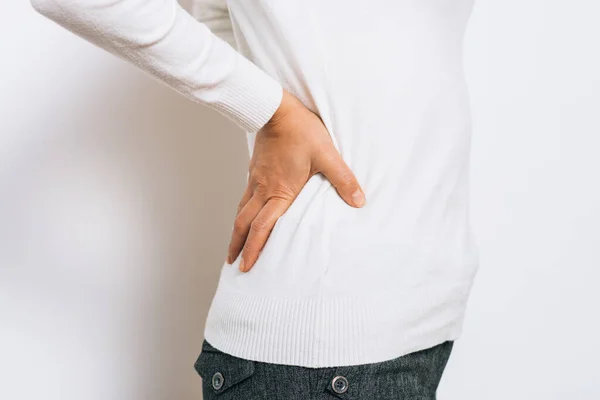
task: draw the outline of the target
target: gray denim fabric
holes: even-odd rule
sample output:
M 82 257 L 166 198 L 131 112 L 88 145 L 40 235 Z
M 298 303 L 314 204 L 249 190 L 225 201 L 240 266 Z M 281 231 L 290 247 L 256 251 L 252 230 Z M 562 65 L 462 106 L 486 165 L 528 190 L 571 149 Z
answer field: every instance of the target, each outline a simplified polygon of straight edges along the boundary
M 389 361 L 355 366 L 320 368 L 309 368 L 251 361 L 235 357 L 217 350 L 204 339 L 201 352 L 194 366 L 203 381 L 203 400 L 333 400 L 337 399 L 354 400 L 435 400 L 437 388 L 453 347 L 453 341 L 447 341 L 431 348 L 415 352 Z M 332 383 L 336 377 L 343 377 L 336 380 L 336 388 Z

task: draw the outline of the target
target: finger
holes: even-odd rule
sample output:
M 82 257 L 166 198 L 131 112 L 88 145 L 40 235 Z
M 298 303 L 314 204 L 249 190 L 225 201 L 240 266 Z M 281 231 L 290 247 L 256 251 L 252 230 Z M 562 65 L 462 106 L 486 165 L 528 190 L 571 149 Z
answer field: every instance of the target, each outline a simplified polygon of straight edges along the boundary
M 251 227 L 242 251 L 242 259 L 240 265 L 240 271 L 245 272 L 250 270 L 256 261 L 278 219 L 288 209 L 290 202 L 280 199 L 273 198 L 268 201 L 256 217 L 252 222 Z
M 253 196 L 245 205 L 237 216 L 235 220 L 228 251 L 228 263 L 231 264 L 237 258 L 243 247 L 247 236 L 250 230 L 251 224 L 263 207 L 266 201 L 260 196 Z
M 250 184 L 248 184 L 237 207 L 237 215 L 241 212 L 243 208 L 253 195 L 254 191 Z
M 364 205 L 366 200 L 362 189 L 353 173 L 336 150 L 334 154 L 333 152 L 329 155 L 325 155 L 318 160 L 316 166 L 326 177 L 333 185 L 345 202 L 352 206 L 361 208 Z

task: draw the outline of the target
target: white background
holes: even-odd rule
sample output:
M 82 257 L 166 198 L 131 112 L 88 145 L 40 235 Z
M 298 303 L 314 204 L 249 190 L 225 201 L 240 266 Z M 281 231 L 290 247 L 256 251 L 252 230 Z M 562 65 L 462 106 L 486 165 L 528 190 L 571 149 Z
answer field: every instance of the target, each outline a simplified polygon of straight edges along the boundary
M 204 320 L 225 253 L 235 206 L 244 186 L 247 156 L 244 134 L 219 115 L 185 99 L 130 66 L 70 34 L 34 12 L 26 0 L 10 0 L 0 6 L 0 398 L 60 400 L 200 400 L 201 380 L 191 368 L 200 349 Z M 480 247 L 481 265 L 472 294 L 463 336 L 456 344 L 439 391 L 440 400 L 600 400 L 600 156 L 600 4 L 595 0 L 479 0 L 471 19 L 465 45 L 466 71 L 471 94 L 474 123 L 472 155 L 472 219 Z

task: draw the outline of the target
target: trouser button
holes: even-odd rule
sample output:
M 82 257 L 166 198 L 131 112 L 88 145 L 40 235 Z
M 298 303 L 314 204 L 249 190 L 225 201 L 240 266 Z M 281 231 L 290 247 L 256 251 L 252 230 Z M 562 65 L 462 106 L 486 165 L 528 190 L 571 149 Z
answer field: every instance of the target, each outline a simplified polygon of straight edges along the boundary
M 334 392 L 340 394 L 344 393 L 348 390 L 348 386 L 349 386 L 347 378 L 343 376 L 337 376 L 332 380 L 331 385 Z
M 212 377 L 212 385 L 215 390 L 217 390 L 221 389 L 224 383 L 224 379 L 223 375 L 219 372 L 216 372 Z

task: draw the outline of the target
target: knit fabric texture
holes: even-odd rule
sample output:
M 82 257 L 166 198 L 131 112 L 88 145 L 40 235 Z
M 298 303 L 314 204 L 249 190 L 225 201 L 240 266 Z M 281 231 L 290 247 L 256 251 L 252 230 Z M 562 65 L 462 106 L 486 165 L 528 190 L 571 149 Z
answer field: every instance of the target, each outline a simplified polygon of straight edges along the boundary
M 312 176 L 288 210 L 278 220 L 254 267 L 247 274 L 237 270 L 241 258 L 222 266 L 218 287 L 208 314 L 204 336 L 216 349 L 245 360 L 318 368 L 383 362 L 460 337 L 468 298 L 478 267 L 478 248 L 469 221 L 469 161 L 471 130 L 468 94 L 463 74 L 462 47 L 464 32 L 472 7 L 472 0 L 372 0 L 367 2 L 336 0 L 196 0 L 189 14 L 174 0 L 31 0 L 36 10 L 85 39 L 130 62 L 191 99 L 219 111 L 244 129 L 250 154 L 258 131 L 275 114 L 285 88 L 321 118 L 338 150 L 356 176 L 366 195 L 366 205 L 360 209 L 348 206 L 322 174 Z

